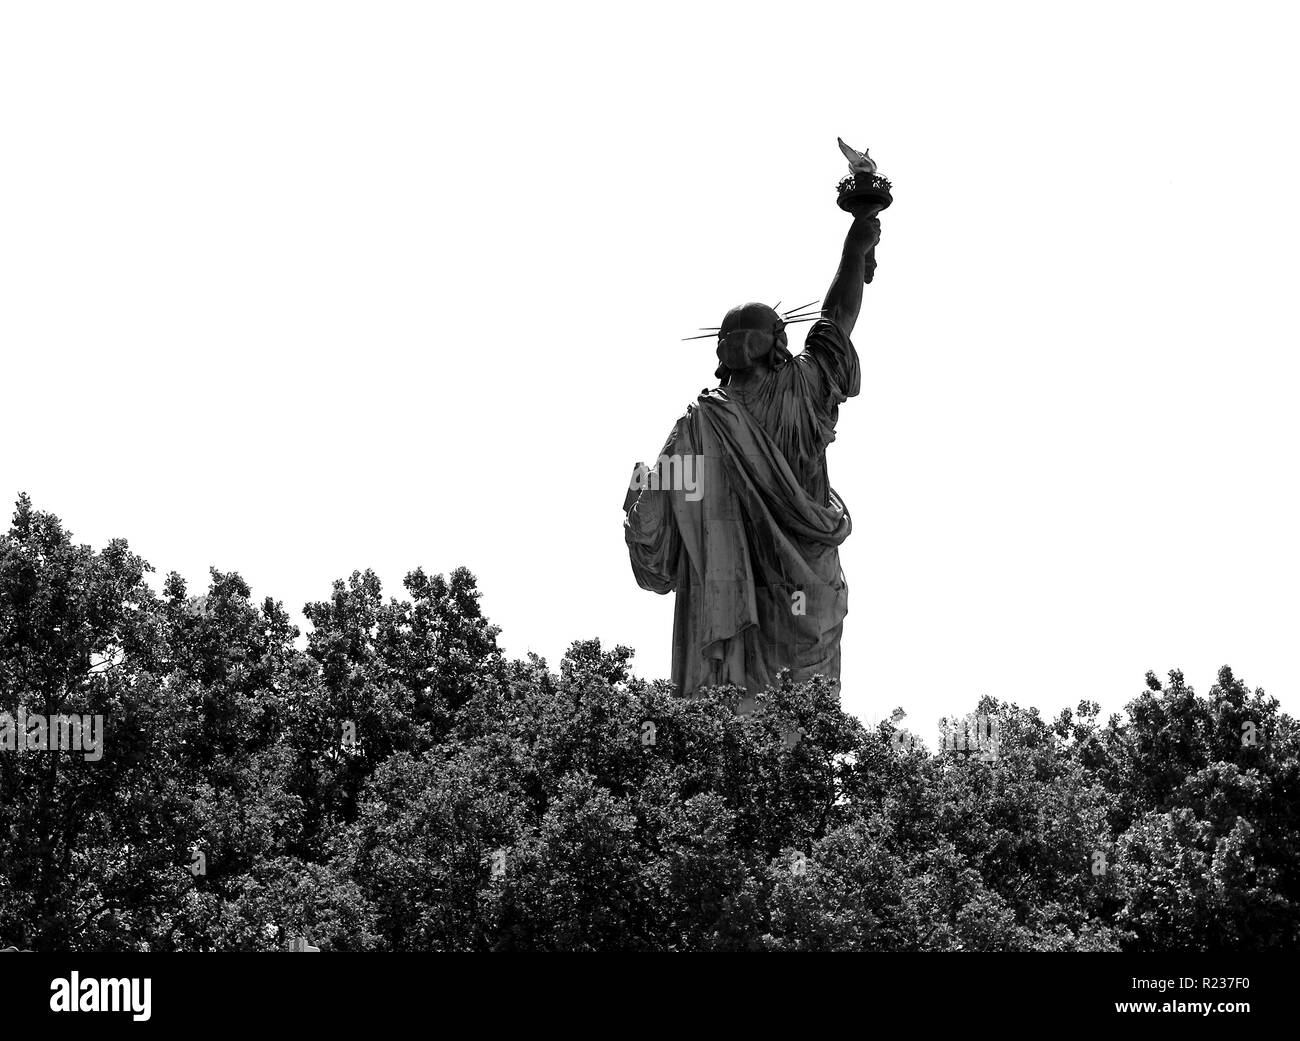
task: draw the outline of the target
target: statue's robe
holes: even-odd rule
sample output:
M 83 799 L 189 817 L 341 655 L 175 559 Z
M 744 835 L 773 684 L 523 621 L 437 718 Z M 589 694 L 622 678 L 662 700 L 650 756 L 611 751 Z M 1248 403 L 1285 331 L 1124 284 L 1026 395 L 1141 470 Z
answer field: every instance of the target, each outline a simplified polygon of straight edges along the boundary
M 797 682 L 819 673 L 839 682 L 841 629 L 847 609 L 847 588 L 839 563 L 838 547 L 851 530 L 849 513 L 828 482 L 825 451 L 834 438 L 839 405 L 860 391 L 859 361 L 854 346 L 836 323 L 822 318 L 809 331 L 804 350 L 740 394 L 725 386 L 705 390 L 677 423 L 664 447 L 651 485 L 626 501 L 625 536 L 638 585 L 659 593 L 676 592 L 671 678 L 679 694 L 690 696 L 703 686 L 732 683 L 756 694 L 775 681 L 778 670 L 788 668 Z M 696 467 L 675 468 L 664 464 L 676 456 Z

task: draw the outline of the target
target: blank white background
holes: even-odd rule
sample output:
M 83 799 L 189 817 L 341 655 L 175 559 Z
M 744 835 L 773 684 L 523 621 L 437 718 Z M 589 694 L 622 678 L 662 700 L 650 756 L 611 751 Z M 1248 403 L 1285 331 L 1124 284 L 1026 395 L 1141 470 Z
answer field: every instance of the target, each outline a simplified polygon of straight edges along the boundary
M 844 704 L 868 719 L 901 704 L 921 728 L 988 693 L 1053 712 L 1086 696 L 1115 711 L 1141 689 L 1144 671 L 1181 667 L 1202 691 L 1225 662 L 1296 710 L 1300 495 L 1297 491 L 1297 29 L 1285 4 L 615 4 L 225 3 L 12 3 L 0 8 L 0 495 L 26 490 L 92 545 L 123 535 L 163 573 L 174 568 L 201 587 L 209 565 L 235 570 L 295 611 L 354 568 L 374 567 L 393 593 L 407 569 L 471 567 L 508 652 L 558 658 L 573 638 L 632 644 L 640 675 L 668 675 L 672 603 L 635 587 L 623 545 L 620 506 L 633 462 L 654 457 L 683 406 L 712 381 L 712 344 L 679 340 L 746 299 L 797 304 L 825 293 L 849 219 L 833 203 L 844 164 L 834 137 L 867 147 L 896 186 L 855 340 L 863 359 L 863 394 L 843 407 L 829 469 L 856 522 L 841 557 L 851 591 L 843 658 Z

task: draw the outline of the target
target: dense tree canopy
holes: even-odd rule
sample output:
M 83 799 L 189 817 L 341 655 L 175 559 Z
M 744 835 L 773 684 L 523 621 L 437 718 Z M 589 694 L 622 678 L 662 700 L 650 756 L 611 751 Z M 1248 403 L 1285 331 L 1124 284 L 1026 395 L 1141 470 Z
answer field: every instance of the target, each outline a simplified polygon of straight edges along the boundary
M 326 950 L 795 950 L 1202 950 L 1294 948 L 1300 938 L 1300 774 L 1296 722 L 1225 668 L 1202 697 L 1175 671 L 1163 683 L 1152 674 L 1125 714 L 1102 722 L 1092 701 L 1053 718 L 987 697 L 971 710 L 997 742 L 917 744 L 896 716 L 870 728 L 841 710 L 835 693 L 821 680 L 767 690 L 751 714 L 735 713 L 740 691 L 720 688 L 689 702 L 629 674 L 630 649 L 576 641 L 554 674 L 542 660 L 506 661 L 480 608 L 472 574 L 408 575 L 403 598 L 385 598 L 373 572 L 355 573 L 304 610 L 311 629 L 302 635 L 278 602 L 254 603 L 243 578 L 214 570 L 202 594 L 172 573 L 154 593 L 147 564 L 119 540 L 93 552 L 23 497 L 0 547 L 0 719 L 71 717 L 102 717 L 102 755 L 0 744 L 0 946 L 72 950 L 282 950 L 298 936 Z

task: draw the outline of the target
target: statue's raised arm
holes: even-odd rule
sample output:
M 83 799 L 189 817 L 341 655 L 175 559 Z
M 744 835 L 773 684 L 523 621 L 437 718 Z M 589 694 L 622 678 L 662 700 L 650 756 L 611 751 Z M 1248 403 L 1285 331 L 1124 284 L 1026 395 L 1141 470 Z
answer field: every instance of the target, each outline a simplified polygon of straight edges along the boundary
M 876 265 L 874 251 L 880 237 L 878 213 L 892 202 L 889 181 L 881 176 L 866 151 L 858 152 L 838 139 L 840 149 L 849 160 L 850 174 L 840 182 L 838 204 L 853 215 L 853 221 L 845 240 L 840 265 L 824 299 L 824 315 L 837 323 L 847 336 L 853 331 L 861 306 L 864 285 L 872 280 Z

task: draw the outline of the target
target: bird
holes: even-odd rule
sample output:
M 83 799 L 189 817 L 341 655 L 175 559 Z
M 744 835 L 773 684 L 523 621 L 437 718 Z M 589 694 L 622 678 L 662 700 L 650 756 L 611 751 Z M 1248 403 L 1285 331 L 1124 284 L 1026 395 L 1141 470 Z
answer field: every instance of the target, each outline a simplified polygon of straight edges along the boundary
M 859 152 L 844 142 L 842 138 L 836 138 L 840 149 L 849 162 L 850 170 L 853 174 L 875 175 L 877 171 L 877 164 L 868 156 L 868 150 Z

